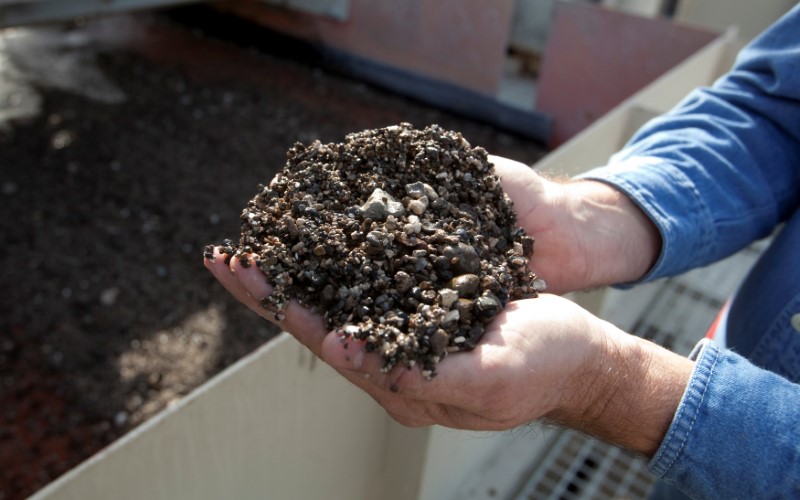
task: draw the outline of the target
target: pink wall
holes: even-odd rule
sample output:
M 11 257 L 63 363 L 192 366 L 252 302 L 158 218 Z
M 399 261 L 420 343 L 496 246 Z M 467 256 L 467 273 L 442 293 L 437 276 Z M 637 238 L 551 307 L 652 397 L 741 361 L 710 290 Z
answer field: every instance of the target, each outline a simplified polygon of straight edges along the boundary
M 509 37 L 514 4 L 514 0 L 494 0 L 490 2 L 479 0 L 351 0 L 348 20 L 343 22 L 323 17 L 275 8 L 251 0 L 218 4 L 221 8 L 242 15 L 273 29 L 309 40 L 322 42 L 331 47 L 473 90 L 493 95 L 496 93 L 502 73 L 505 53 Z
M 681 25 L 666 19 L 652 19 L 626 14 L 594 5 L 559 2 L 541 68 L 535 109 L 554 118 L 550 147 L 556 147 L 575 135 L 618 104 L 648 84 L 714 39 L 718 34 L 705 30 Z

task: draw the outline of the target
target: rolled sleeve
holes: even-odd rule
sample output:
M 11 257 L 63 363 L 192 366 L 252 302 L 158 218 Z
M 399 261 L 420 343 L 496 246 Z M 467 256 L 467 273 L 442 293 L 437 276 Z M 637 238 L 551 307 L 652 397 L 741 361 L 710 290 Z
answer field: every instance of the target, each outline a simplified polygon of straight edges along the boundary
M 686 494 L 698 498 L 800 498 L 800 386 L 754 365 L 731 351 L 722 349 L 711 341 L 705 339 L 697 345 L 691 356 L 697 363 L 672 423 L 648 467 L 654 474 L 680 487 Z

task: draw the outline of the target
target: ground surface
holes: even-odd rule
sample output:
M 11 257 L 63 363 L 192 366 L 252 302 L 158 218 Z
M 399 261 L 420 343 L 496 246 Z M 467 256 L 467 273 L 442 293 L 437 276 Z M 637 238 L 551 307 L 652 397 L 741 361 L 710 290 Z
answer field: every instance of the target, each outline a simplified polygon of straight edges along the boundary
M 341 141 L 348 132 L 407 121 L 421 127 L 432 122 L 463 133 L 471 143 L 530 164 L 542 154 L 536 144 L 293 61 L 218 40 L 162 16 L 141 14 L 92 21 L 82 26 L 54 26 L 0 32 L 0 238 L 6 262 L 0 280 L 5 299 L 0 304 L 0 500 L 25 497 L 170 404 L 273 336 L 277 332 L 232 300 L 202 267 L 202 245 L 238 234 L 239 212 L 260 183 L 266 182 L 285 161 L 285 150 L 297 140 Z

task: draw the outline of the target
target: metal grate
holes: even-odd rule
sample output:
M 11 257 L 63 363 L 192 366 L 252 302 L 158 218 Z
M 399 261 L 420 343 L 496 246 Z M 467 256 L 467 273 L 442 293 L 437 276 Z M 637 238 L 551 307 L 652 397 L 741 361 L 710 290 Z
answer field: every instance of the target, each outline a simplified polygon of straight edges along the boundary
M 632 333 L 651 340 L 682 355 L 687 355 L 708 330 L 720 309 L 738 285 L 766 247 L 766 241 L 761 241 L 746 248 L 734 255 L 714 265 L 698 269 L 677 277 L 666 280 L 659 286 L 658 291 L 641 311 L 639 316 L 630 329 Z
M 556 437 L 548 453 L 519 493 L 514 497 L 518 500 L 566 500 L 592 498 L 645 498 L 655 480 L 647 471 L 643 461 L 624 451 L 576 432 L 565 430 Z
M 615 322 L 615 315 L 624 323 L 629 323 L 629 331 L 683 355 L 688 354 L 710 326 L 720 308 L 767 245 L 767 241 L 761 241 L 716 264 L 650 285 L 642 294 L 635 291 L 611 292 L 613 304 L 606 311 L 608 320 Z M 645 499 L 656 479 L 649 473 L 644 459 L 613 446 L 571 430 L 564 430 L 557 434 L 522 486 L 512 498 L 522 500 L 621 499 Z M 637 308 L 631 320 L 631 303 Z

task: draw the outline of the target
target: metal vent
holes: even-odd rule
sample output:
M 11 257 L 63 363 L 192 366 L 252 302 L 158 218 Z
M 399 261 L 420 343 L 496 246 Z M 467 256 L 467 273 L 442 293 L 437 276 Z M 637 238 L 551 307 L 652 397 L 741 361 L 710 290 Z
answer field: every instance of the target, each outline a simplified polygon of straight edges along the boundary
M 647 470 L 644 461 L 620 449 L 576 432 L 565 430 L 556 437 L 548 453 L 538 465 L 529 480 L 515 497 L 518 500 L 563 500 L 597 498 L 645 498 L 654 482 L 654 478 Z

